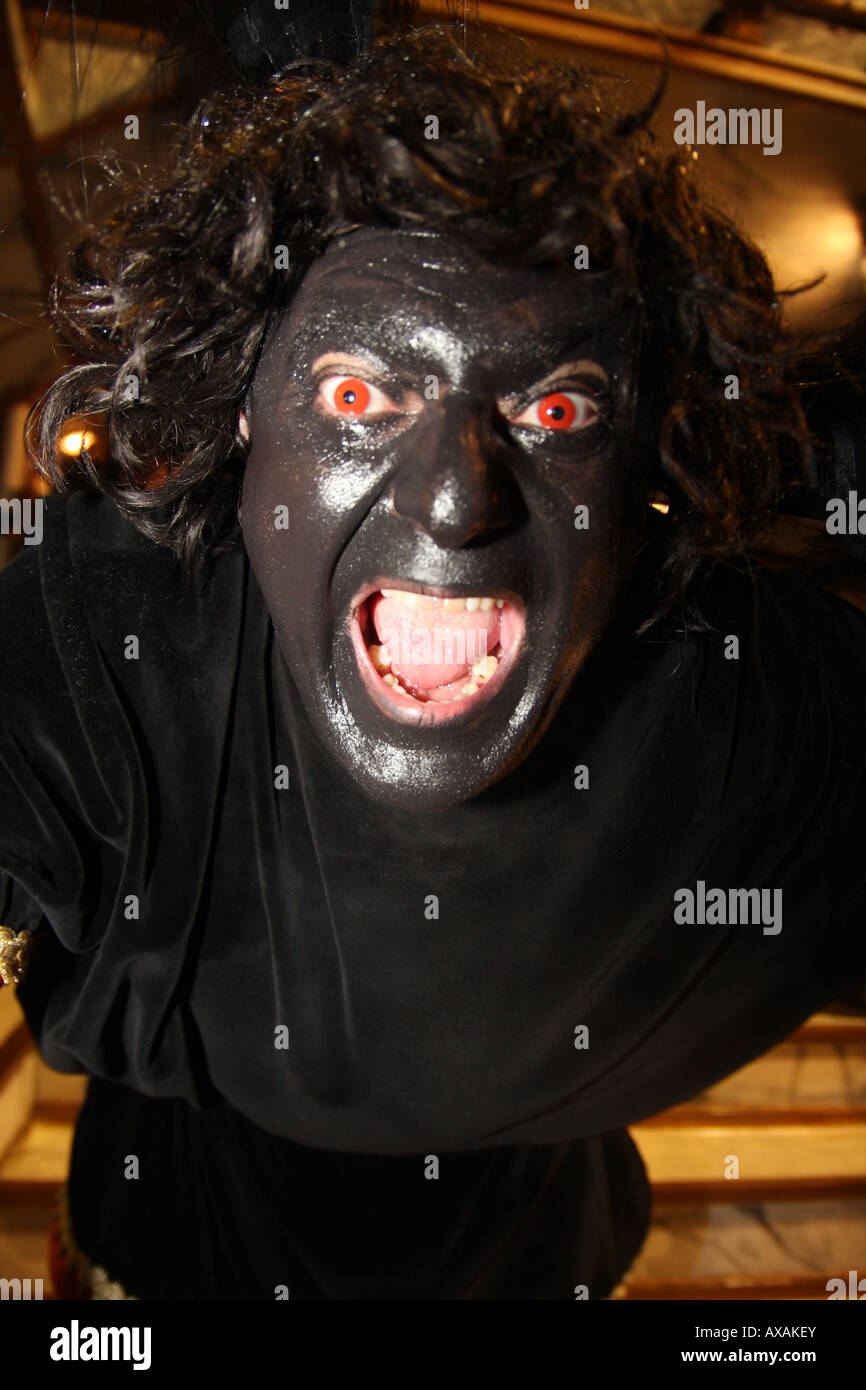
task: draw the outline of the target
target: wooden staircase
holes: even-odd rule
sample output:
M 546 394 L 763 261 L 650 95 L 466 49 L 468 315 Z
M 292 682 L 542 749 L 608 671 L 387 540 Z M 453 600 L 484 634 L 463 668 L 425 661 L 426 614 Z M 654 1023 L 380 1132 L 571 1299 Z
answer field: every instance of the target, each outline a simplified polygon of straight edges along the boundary
M 866 1018 L 853 1014 L 820 1014 L 811 1019 L 787 1041 L 695 1099 L 633 1127 L 632 1133 L 647 1166 L 654 1195 L 654 1220 L 648 1240 L 617 1295 L 629 1299 L 827 1299 L 827 1282 L 856 1268 L 866 1273 Z
M 632 1300 L 726 1299 L 827 1299 L 827 1281 L 857 1269 L 866 1274 L 866 1017 L 824 1014 L 814 1017 L 780 1046 L 692 1101 L 634 1126 L 631 1131 L 647 1165 L 654 1196 L 654 1220 L 645 1246 L 614 1297 Z M 66 1175 L 75 1116 L 85 1088 L 82 1078 L 61 1078 L 44 1067 L 33 1051 L 9 991 L 0 991 L 0 1272 L 2 1277 L 44 1277 L 47 1286 L 46 1233 L 58 1189 Z

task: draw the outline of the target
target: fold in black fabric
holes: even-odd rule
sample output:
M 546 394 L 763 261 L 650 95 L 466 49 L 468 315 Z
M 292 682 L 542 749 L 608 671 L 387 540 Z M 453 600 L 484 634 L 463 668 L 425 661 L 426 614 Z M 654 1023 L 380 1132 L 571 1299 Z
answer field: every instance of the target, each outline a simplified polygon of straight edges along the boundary
M 0 762 L 0 919 L 14 927 L 44 926 L 21 997 L 44 1058 L 58 1070 L 83 1071 L 158 1101 L 180 1101 L 218 1123 L 280 1137 L 280 1162 L 298 1146 L 356 1157 L 490 1151 L 492 1165 L 518 1161 L 503 1150 L 587 1141 L 686 1098 L 771 1046 L 846 985 L 865 975 L 866 860 L 863 855 L 866 619 L 795 573 L 759 574 L 757 584 L 720 569 L 705 589 L 704 610 L 717 627 L 687 644 L 631 636 L 648 600 L 644 573 L 539 748 L 502 784 L 454 811 L 409 815 L 370 803 L 315 738 L 275 647 L 269 618 L 242 551 L 219 558 L 208 581 L 185 587 L 167 555 L 137 535 L 107 502 L 83 495 L 48 504 L 43 546 L 23 553 L 1 577 L 4 729 Z M 782 889 L 782 930 L 675 922 L 674 893 L 701 880 L 709 887 Z M 725 635 L 739 635 L 739 660 L 725 659 Z M 588 766 L 589 788 L 574 788 L 576 765 Z M 439 900 L 438 920 L 424 915 L 430 894 Z M 274 786 L 278 766 L 289 769 L 288 788 Z M 275 1047 L 276 1029 L 288 1029 L 289 1048 Z M 590 1148 L 570 1161 L 590 1165 Z

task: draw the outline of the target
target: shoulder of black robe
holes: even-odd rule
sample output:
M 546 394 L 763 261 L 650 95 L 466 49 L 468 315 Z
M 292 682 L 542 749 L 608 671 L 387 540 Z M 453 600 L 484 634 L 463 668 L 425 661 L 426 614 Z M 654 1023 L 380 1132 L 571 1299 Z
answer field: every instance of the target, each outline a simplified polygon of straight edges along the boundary
M 108 502 L 82 494 L 48 503 L 43 544 L 24 551 L 0 577 L 4 727 L 0 749 L 0 922 L 39 931 L 40 945 L 19 995 L 48 1064 L 121 1082 L 149 1096 L 180 1096 L 203 1108 L 226 1102 L 262 1128 L 316 1148 L 390 1154 L 557 1141 L 611 1130 L 686 1098 L 761 1053 L 866 971 L 864 818 L 866 619 L 796 573 L 760 573 L 756 583 L 718 569 L 703 594 L 714 629 L 681 648 L 655 638 L 633 639 L 633 605 L 614 623 L 538 750 L 496 788 L 457 810 L 408 816 L 372 805 L 316 741 L 274 646 L 272 628 L 242 551 L 220 557 L 208 579 L 186 586 L 167 552 L 142 539 Z M 676 921 L 683 889 L 699 898 L 703 890 L 763 889 L 769 911 L 781 891 L 781 913 L 737 925 Z

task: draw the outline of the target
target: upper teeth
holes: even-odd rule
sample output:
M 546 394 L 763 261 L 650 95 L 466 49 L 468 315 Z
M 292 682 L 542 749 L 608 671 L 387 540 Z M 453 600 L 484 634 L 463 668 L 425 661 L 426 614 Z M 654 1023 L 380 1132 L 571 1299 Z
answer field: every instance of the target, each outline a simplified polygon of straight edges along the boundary
M 423 608 L 431 608 L 441 604 L 444 611 L 453 612 L 473 612 L 477 611 L 488 612 L 495 606 L 501 609 L 504 605 L 504 600 L 487 596 L 462 598 L 442 597 L 399 589 L 383 588 L 380 592 L 386 598 L 393 599 L 410 607 Z

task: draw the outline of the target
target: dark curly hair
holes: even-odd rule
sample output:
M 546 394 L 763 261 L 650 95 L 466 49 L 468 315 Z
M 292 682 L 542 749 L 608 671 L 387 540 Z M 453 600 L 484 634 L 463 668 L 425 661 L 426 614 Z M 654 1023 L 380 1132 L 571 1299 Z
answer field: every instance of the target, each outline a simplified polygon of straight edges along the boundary
M 803 475 L 808 455 L 808 435 L 783 336 L 778 299 L 762 253 L 698 196 L 685 154 L 658 153 L 645 129 L 647 114 L 623 112 L 618 80 L 538 60 L 521 44 L 518 60 L 501 43 L 470 59 L 441 27 L 431 26 L 382 43 L 344 69 L 308 62 L 293 65 L 266 86 L 236 88 L 209 99 L 181 133 L 168 180 L 148 188 L 79 245 L 53 289 L 51 311 L 58 334 L 82 360 L 52 385 L 31 414 L 26 435 L 32 458 L 60 492 L 83 483 L 99 488 L 148 536 L 175 549 L 189 570 L 227 541 L 235 521 L 247 447 L 239 429 L 239 415 L 268 323 L 286 307 L 305 269 L 338 230 L 352 224 L 430 229 L 464 240 L 493 260 L 571 265 L 575 243 L 590 245 L 593 268 L 611 268 L 628 302 L 643 316 L 656 420 L 657 483 L 670 497 L 669 545 L 661 576 L 659 613 L 680 605 L 702 565 L 739 554 L 776 507 L 784 477 Z M 72 461 L 58 453 L 57 440 L 68 418 L 99 412 L 106 418 L 111 462 L 99 467 L 86 451 Z M 439 116 L 439 139 L 425 139 L 426 113 Z M 738 377 L 739 400 L 725 399 L 725 377 Z

